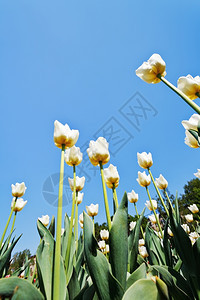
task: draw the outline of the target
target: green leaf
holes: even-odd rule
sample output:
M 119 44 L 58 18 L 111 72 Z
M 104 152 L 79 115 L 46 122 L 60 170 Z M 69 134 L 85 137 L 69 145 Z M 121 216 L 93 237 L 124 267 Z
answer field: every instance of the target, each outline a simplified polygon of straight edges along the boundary
M 166 264 L 164 251 L 162 246 L 160 238 L 156 235 L 152 229 L 147 225 L 146 227 L 145 242 L 145 243 L 149 256 L 148 258 L 150 262 L 150 264 L 157 264 L 161 265 Z
M 142 263 L 129 277 L 127 281 L 126 288 L 127 289 L 133 284 L 137 281 L 137 280 L 146 278 L 146 267 L 145 263 Z
M 97 250 L 98 245 L 96 240 L 93 235 L 93 222 L 89 217 L 84 211 L 84 243 L 85 255 L 87 264 L 89 271 L 91 277 L 97 294 L 100 300 L 121 300 L 123 293 L 123 289 L 118 281 L 114 277 L 111 273 L 109 264 L 106 258 L 103 253 Z
M 55 234 L 55 218 L 56 217 L 52 216 L 51 222 L 48 229 L 54 238 Z
M 175 203 L 175 214 L 174 215 L 177 223 L 180 224 L 180 215 L 179 211 L 178 196 L 178 192 L 176 192 Z M 171 211 L 171 206 L 170 209 Z
M 155 283 L 151 280 L 145 279 L 139 279 L 141 280 L 137 280 L 133 285 L 131 285 L 124 295 L 122 299 L 123 300 L 134 300 L 132 299 L 139 300 L 139 299 L 146 300 L 162 300 L 159 295 L 158 290 Z
M 127 194 L 125 193 L 121 202 L 114 216 L 112 226 L 110 232 L 109 238 L 110 252 L 110 260 L 112 271 L 112 272 L 115 277 L 121 284 L 124 289 L 125 289 L 126 283 L 127 265 L 128 261 L 128 209 L 127 207 L 128 203 Z
M 4 300 L 4 296 L 5 298 L 12 297 L 8 299 L 23 300 L 28 300 L 26 299 L 33 300 L 44 300 L 43 296 L 29 281 L 22 279 L 14 277 L 9 277 L 11 278 L 5 278 L 0 280 L 0 295 Z
M 162 300 L 169 300 L 169 297 L 167 285 L 158 277 L 156 277 L 156 285 L 159 292 L 160 296 Z
M 73 270 L 72 275 L 70 281 L 68 285 L 69 299 L 70 300 L 74 300 L 77 295 L 79 294 L 80 290 L 80 286 L 78 281 L 78 277 L 75 269 L 74 267 Z
M 169 219 L 167 219 L 165 226 L 164 233 L 163 244 L 164 252 L 166 263 L 168 266 L 173 267 L 172 255 L 171 251 L 170 244 L 168 237 L 168 223 Z

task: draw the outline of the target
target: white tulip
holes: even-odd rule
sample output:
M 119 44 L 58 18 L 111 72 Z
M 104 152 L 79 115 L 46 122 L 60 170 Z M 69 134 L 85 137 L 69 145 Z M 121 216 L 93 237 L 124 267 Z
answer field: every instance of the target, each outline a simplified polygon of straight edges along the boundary
M 197 169 L 197 173 L 194 173 L 195 176 L 200 179 L 200 169 Z
M 187 145 L 192 148 L 199 148 L 199 146 L 198 142 L 194 136 L 187 130 L 185 132 L 186 136 L 184 141 L 186 145 Z
M 63 125 L 63 124 L 56 120 L 54 123 L 54 140 L 55 144 L 57 147 L 62 149 L 62 145 L 65 145 L 65 148 L 71 147 L 75 145 L 78 139 L 79 135 L 79 131 L 77 130 L 71 130 L 69 126 L 67 124 Z
M 197 239 L 199 238 L 199 234 L 196 232 L 192 232 L 189 234 L 189 238 L 190 237 L 196 240 Z
M 74 166 L 75 164 L 75 166 L 79 165 L 82 161 L 83 155 L 81 152 L 79 147 L 76 147 L 74 144 L 74 146 L 65 150 L 64 158 L 66 163 L 70 166 Z
M 139 254 L 144 258 L 148 257 L 148 255 L 147 250 L 145 246 L 142 246 L 138 248 L 139 250 Z
M 48 226 L 50 219 L 48 215 L 42 215 L 42 217 L 37 219 L 41 221 L 40 222 L 45 226 Z
M 199 210 L 196 204 L 193 204 L 188 207 L 188 209 L 194 214 L 199 212 Z
M 98 244 L 99 248 L 101 249 L 105 249 L 106 247 L 106 245 L 105 240 L 101 240 L 103 241 L 99 241 Z
M 137 193 L 133 192 L 135 191 L 133 190 L 129 193 L 127 193 L 127 196 L 130 203 L 136 203 L 138 201 L 138 197 L 139 197 Z
M 116 167 L 111 164 L 110 163 L 109 167 L 104 169 L 104 173 L 105 181 L 108 187 L 109 188 L 118 187 L 119 183 L 119 178 L 120 180 L 119 174 L 117 170 L 117 167 Z
M 97 215 L 98 214 L 98 210 L 99 206 L 98 204 L 94 205 L 94 204 L 89 205 L 91 206 L 86 206 L 86 209 L 89 216 L 93 217 Z
M 63 228 L 61 228 L 61 237 L 64 233 L 65 229 Z
M 136 221 L 131 221 L 129 225 L 129 230 L 131 231 L 135 228 L 136 224 Z
M 84 193 L 78 192 L 78 195 L 76 197 L 76 201 L 78 205 L 82 203 L 83 199 Z M 72 198 L 73 196 L 73 191 L 72 193 Z
M 145 244 L 145 243 L 144 239 L 139 239 L 139 243 L 138 241 L 139 246 L 144 246 Z
M 84 219 L 83 218 L 83 214 L 82 212 L 79 216 L 79 222 L 83 224 Z
M 167 231 L 169 235 L 169 236 L 173 237 L 174 236 L 173 233 L 169 227 L 168 226 Z
M 16 183 L 15 185 L 13 184 L 11 185 L 12 191 L 12 195 L 15 197 L 22 197 L 24 194 L 27 188 L 28 187 L 26 187 L 24 182 L 20 183 Z
M 138 178 L 136 179 L 138 182 L 142 187 L 146 187 L 150 185 L 151 181 L 151 179 L 150 175 L 146 175 L 145 171 L 143 172 L 138 171 Z
M 102 248 L 102 252 L 105 254 L 109 253 L 110 249 L 109 250 L 109 245 L 107 243 L 106 246 L 103 250 Z
M 151 201 L 146 201 L 145 206 L 146 204 L 146 206 L 151 212 L 153 209 L 150 202 Z M 157 201 L 155 200 L 151 200 L 152 202 L 152 204 L 155 210 L 157 209 Z
M 149 59 L 148 61 L 143 63 L 136 71 L 136 75 L 146 82 L 149 83 L 156 83 L 160 82 L 160 79 L 156 76 L 159 74 L 163 76 L 163 78 L 166 74 L 166 70 L 165 72 L 166 66 L 166 65 L 164 61 L 159 54 L 153 54 Z
M 193 221 L 193 215 L 192 214 L 189 214 L 185 215 L 185 218 L 188 223 L 194 222 Z
M 187 130 L 193 130 L 198 131 L 198 125 L 200 125 L 200 115 L 198 114 L 193 114 L 190 118 L 189 120 L 183 120 L 182 123 L 183 127 Z
M 199 96 L 195 95 L 200 92 L 200 77 L 198 76 L 194 77 L 194 78 L 190 75 L 188 74 L 185 78 L 185 76 L 180 77 L 178 80 L 178 89 L 180 90 L 192 100 L 194 100 Z
M 193 246 L 194 244 L 196 241 L 197 240 L 192 237 L 190 235 L 189 237 L 192 244 Z
M 187 224 L 183 224 L 181 225 L 182 227 L 185 231 L 185 232 L 189 234 L 190 233 L 190 229 L 188 225 Z
M 79 220 L 79 224 L 82 229 L 83 229 L 83 223 L 80 222 L 80 220 Z
M 18 198 L 17 201 L 15 197 L 14 197 L 11 203 L 11 209 L 12 209 L 15 202 L 15 206 L 13 211 L 16 212 L 17 212 L 21 211 L 24 207 L 26 205 L 27 201 L 24 201 L 22 198 Z
M 146 152 L 141 152 L 143 153 L 137 153 L 137 157 L 139 166 L 145 169 L 146 169 L 150 168 L 153 164 L 152 155 L 149 151 L 148 155 Z
M 100 231 L 100 236 L 102 240 L 108 240 L 109 236 L 109 231 L 105 229 L 104 229 Z
M 104 137 L 100 137 L 95 141 L 90 141 L 89 146 L 89 147 L 87 150 L 88 155 L 91 162 L 94 166 L 100 165 L 99 164 L 99 162 L 102 162 L 102 164 L 105 164 L 110 160 L 110 156 L 108 148 L 109 144 Z
M 150 221 L 152 224 L 156 224 L 157 222 L 154 214 L 153 214 L 148 217 Z M 159 218 L 159 214 L 157 214 L 158 220 Z
M 84 177 L 80 177 L 76 176 L 76 191 L 78 191 L 78 192 L 82 190 L 84 186 L 85 182 L 85 177 L 83 176 Z M 72 178 L 68 178 L 69 184 L 72 191 L 73 191 L 74 187 L 74 179 Z
M 156 178 L 155 182 L 158 188 L 162 190 L 162 189 L 166 189 L 168 185 L 168 182 L 167 181 L 161 173 L 159 177 L 160 178 Z

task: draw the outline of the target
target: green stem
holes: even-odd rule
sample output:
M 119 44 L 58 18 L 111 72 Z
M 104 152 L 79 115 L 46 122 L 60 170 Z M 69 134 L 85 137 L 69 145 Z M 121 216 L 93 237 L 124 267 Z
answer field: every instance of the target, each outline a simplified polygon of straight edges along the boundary
M 189 99 L 190 98 L 185 95 L 185 94 L 172 84 L 160 74 L 158 74 L 157 77 L 163 82 L 176 93 L 190 106 L 199 114 L 200 114 L 200 108 L 196 103 Z
M 10 214 L 5 227 L 3 234 L 0 241 L 0 250 L 6 233 L 8 227 L 13 213 L 16 203 L 18 197 L 15 197 L 15 202 L 14 200 L 13 206 L 11 210 Z
M 78 246 L 78 203 L 77 203 L 78 201 L 77 196 L 78 198 L 78 193 L 76 190 L 76 200 L 75 215 L 75 222 L 74 226 L 75 236 L 76 250 L 77 252 Z
M 53 283 L 53 300 L 55 300 L 59 299 L 60 285 L 60 266 L 61 246 L 61 236 L 62 216 L 62 211 L 63 191 L 63 187 L 64 167 L 64 155 L 65 145 L 62 145 L 61 157 L 60 168 L 60 172 L 59 189 L 58 200 L 57 219 L 56 238 L 54 262 L 54 266 Z
M 148 167 L 148 171 L 149 173 L 151 178 L 157 193 L 164 208 L 167 214 L 167 216 L 169 216 L 169 212 L 165 204 L 163 199 L 157 186 L 155 183 L 154 178 L 149 168 Z
M 155 216 L 156 221 L 158 225 L 161 235 L 162 239 L 163 238 L 163 234 L 161 226 L 157 215 L 154 207 L 152 201 L 148 188 L 147 186 L 146 189 L 149 199 L 151 206 L 152 209 Z
M 102 162 L 99 162 L 101 175 L 102 183 L 104 197 L 104 201 L 106 212 L 107 221 L 109 232 L 111 228 L 111 221 L 109 209 L 107 194 L 105 182 L 103 170 L 103 167 Z
M 74 212 L 75 208 L 76 192 L 76 169 L 74 164 L 73 166 L 73 176 L 74 180 L 73 189 L 73 200 L 72 205 L 71 216 L 69 232 L 67 247 L 66 255 L 65 260 L 65 267 L 68 275 L 68 269 L 70 256 L 71 244 L 72 235 L 73 227 Z M 67 284 L 69 279 L 67 275 Z
M 174 209 L 171 202 L 167 192 L 165 188 L 164 191 L 164 192 L 167 198 L 169 204 L 172 210 L 173 213 L 174 211 Z
M 95 229 L 94 216 L 92 216 L 93 224 L 93 234 L 95 238 Z
M 16 219 L 17 211 L 15 211 L 15 212 L 12 225 L 10 233 L 12 233 L 13 232 Z
M 118 200 L 116 191 L 115 184 L 113 184 L 113 188 L 112 189 L 113 193 L 113 197 L 115 205 L 116 210 L 118 207 Z
M 139 216 L 138 211 L 136 205 L 136 203 L 134 203 L 134 205 L 137 217 L 139 220 Z M 142 235 L 143 239 L 145 239 L 144 232 L 142 226 L 140 226 L 140 228 Z

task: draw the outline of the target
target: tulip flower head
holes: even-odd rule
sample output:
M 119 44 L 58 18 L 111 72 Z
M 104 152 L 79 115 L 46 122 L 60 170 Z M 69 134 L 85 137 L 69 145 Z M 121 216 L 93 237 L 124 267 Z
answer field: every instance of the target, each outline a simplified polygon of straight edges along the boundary
M 102 252 L 105 254 L 109 253 L 110 249 L 109 250 L 109 245 L 107 243 L 106 246 L 103 250 L 102 248 Z
M 160 75 L 164 77 L 166 74 L 166 65 L 164 61 L 159 54 L 153 54 L 149 59 L 148 61 L 143 63 L 136 71 L 136 75 L 146 82 L 148 83 L 152 83 L 154 84 L 160 82 L 160 79 L 156 76 L 160 74 Z
M 186 136 L 184 141 L 186 145 L 192 148 L 199 148 L 199 143 L 195 137 L 188 131 L 186 129 L 185 134 Z
M 95 141 L 90 141 L 89 146 L 89 147 L 87 150 L 88 155 L 91 162 L 94 166 L 100 165 L 99 164 L 100 161 L 103 165 L 105 164 L 110 160 L 110 156 L 108 148 L 109 144 L 104 137 L 100 137 Z
M 66 149 L 65 152 L 64 158 L 66 163 L 70 166 L 74 166 L 74 165 L 76 166 L 80 164 L 82 160 L 83 156 L 83 154 L 81 152 L 79 147 L 76 147 L 75 145 L 70 148 Z
M 63 125 L 63 124 L 56 120 L 54 123 L 54 140 L 55 144 L 57 147 L 62 149 L 62 145 L 66 146 L 64 147 L 66 148 L 64 149 L 69 148 L 75 145 L 78 139 L 79 135 L 79 131 L 77 130 L 71 130 L 69 126 L 67 124 Z
M 78 205 L 82 203 L 83 199 L 84 193 L 78 192 L 78 195 L 76 197 L 76 201 Z M 73 197 L 73 192 L 72 195 Z
M 190 233 L 190 229 L 188 225 L 187 224 L 183 224 L 181 225 L 182 227 L 185 231 L 185 232 L 189 234 Z
M 178 80 L 178 89 L 180 90 L 187 96 L 192 100 L 194 100 L 199 96 L 196 94 L 200 93 L 200 77 L 198 76 L 194 77 L 194 78 L 190 75 L 188 74 L 185 78 L 185 76 L 180 77 Z
M 200 169 L 197 169 L 197 173 L 194 173 L 195 176 L 200 179 Z
M 98 213 L 99 206 L 97 203 L 96 205 L 92 204 L 90 206 L 86 206 L 86 209 L 89 216 L 93 217 L 97 215 Z
M 18 212 L 22 210 L 26 204 L 27 202 L 28 201 L 24 201 L 22 198 L 18 198 L 17 201 L 15 197 L 14 197 L 11 203 L 11 209 L 12 209 L 15 202 L 14 212 Z
M 127 196 L 130 203 L 136 203 L 138 200 L 138 194 L 133 191 L 135 190 L 133 190 L 129 193 L 127 193 Z
M 193 148 L 198 148 L 199 146 L 199 138 L 200 120 L 200 115 L 198 114 L 193 114 L 190 118 L 189 120 L 183 120 L 182 123 L 183 126 L 186 130 L 185 135 L 186 133 L 185 144 Z
M 137 157 L 139 166 L 145 169 L 146 169 L 150 168 L 153 164 L 152 155 L 149 151 L 148 155 L 146 152 L 141 152 L 143 153 L 137 153 Z
M 156 224 L 157 222 L 154 214 L 153 214 L 148 217 L 150 221 L 152 224 Z M 159 218 L 159 214 L 157 214 L 158 220 Z
M 20 183 L 16 183 L 15 185 L 13 184 L 11 185 L 12 191 L 13 198 L 14 197 L 22 197 L 24 194 L 27 188 L 28 187 L 26 187 L 24 182 Z
M 162 190 L 167 188 L 168 184 L 167 180 L 164 178 L 162 174 L 160 174 L 159 178 L 156 178 L 155 183 L 156 184 L 158 188 Z
M 138 171 L 138 178 L 136 179 L 138 182 L 142 187 L 146 187 L 150 185 L 151 181 L 151 179 L 150 175 L 146 175 L 145 171 L 143 172 Z
M 64 234 L 65 230 L 64 228 L 61 228 L 61 236 Z
M 129 230 L 131 231 L 135 228 L 136 224 L 136 221 L 131 221 L 129 225 Z
M 84 177 L 80 177 L 76 176 L 76 191 L 78 191 L 78 192 L 82 190 L 84 186 L 85 182 L 85 177 L 83 176 Z M 74 179 L 72 178 L 68 178 L 69 184 L 72 191 L 73 191 L 74 187 Z
M 199 212 L 199 210 L 196 204 L 193 204 L 188 207 L 188 209 L 194 214 Z
M 167 231 L 169 236 L 173 237 L 174 236 L 173 233 L 169 227 L 168 226 Z
M 45 227 L 48 226 L 50 219 L 48 215 L 42 215 L 42 217 L 37 219 L 40 220 L 40 221 Z
M 79 224 L 82 229 L 83 229 L 83 223 L 80 222 L 80 220 L 79 220 Z
M 103 241 L 99 241 L 98 244 L 98 245 L 101 250 L 106 248 L 106 245 L 105 240 L 101 240 Z
M 84 219 L 83 218 L 83 214 L 82 212 L 79 216 L 79 223 L 82 223 L 83 224 Z
M 119 178 L 120 180 L 119 174 L 117 170 L 117 167 L 116 167 L 111 164 L 110 163 L 109 167 L 104 169 L 104 175 L 105 181 L 108 187 L 109 188 L 118 187 L 119 183 Z
M 145 246 L 142 246 L 138 248 L 139 252 L 140 255 L 144 258 L 148 257 L 148 255 L 147 250 Z
M 196 240 L 197 239 L 199 238 L 199 234 L 198 233 L 194 231 L 195 232 L 191 232 L 189 235 L 189 237 L 190 237 Z
M 104 229 L 100 231 L 100 236 L 102 240 L 108 240 L 109 238 L 109 231 L 105 229 Z
M 139 243 L 138 241 L 139 246 L 144 246 L 145 244 L 145 243 L 144 239 L 139 239 Z
M 146 206 L 151 212 L 153 209 L 150 202 L 151 201 L 146 201 L 145 206 L 146 204 Z M 157 209 L 157 201 L 155 200 L 151 200 L 152 202 L 152 204 L 155 210 Z
M 188 223 L 194 222 L 193 221 L 193 215 L 192 214 L 189 214 L 185 215 L 185 218 Z

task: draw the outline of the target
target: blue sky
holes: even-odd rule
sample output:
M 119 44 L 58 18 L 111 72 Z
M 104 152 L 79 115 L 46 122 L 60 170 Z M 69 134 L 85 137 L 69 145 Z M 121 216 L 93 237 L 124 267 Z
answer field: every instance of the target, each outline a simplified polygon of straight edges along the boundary
M 111 142 L 111 162 L 117 166 L 121 178 L 117 196 L 121 198 L 124 192 L 133 189 L 139 193 L 138 209 L 141 211 L 147 198 L 144 189 L 139 186 L 136 180 L 139 167 L 137 163 L 136 152 L 148 151 L 152 152 L 154 163 L 152 171 L 156 178 L 161 172 L 169 182 L 169 189 L 173 194 L 177 190 L 182 194 L 184 184 L 194 177 L 193 173 L 200 167 L 198 163 L 198 150 L 190 148 L 184 144 L 185 133 L 180 121 L 190 118 L 194 111 L 163 84 L 149 85 L 136 77 L 135 70 L 154 53 L 159 53 L 166 62 L 167 79 L 176 85 L 177 79 L 181 76 L 189 74 L 194 76 L 199 75 L 199 55 L 200 51 L 198 14 L 200 2 L 176 1 L 99 1 L 95 0 L 75 1 L 7 1 L 3 0 L 0 4 L 0 54 L 1 140 L 0 156 L 1 160 L 1 208 L 0 215 L 2 232 L 10 211 L 11 195 L 11 183 L 24 181 L 28 187 L 24 199 L 29 202 L 16 219 L 16 234 L 24 233 L 15 250 L 29 248 L 33 254 L 36 250 L 39 239 L 36 227 L 36 220 L 43 214 L 56 215 L 57 210 L 42 193 L 46 180 L 59 172 L 60 152 L 53 144 L 54 119 L 67 124 L 72 128 L 81 131 L 77 146 L 81 147 L 108 127 L 118 132 L 117 143 Z M 105 216 L 100 177 L 97 169 L 96 176 L 87 166 L 84 170 L 90 178 L 84 188 L 84 200 L 80 207 L 80 212 L 90 203 L 100 203 L 100 212 L 96 219 L 100 223 L 105 221 Z M 145 118 L 141 118 L 137 129 L 122 113 L 122 109 L 137 100 L 138 95 L 151 109 Z M 66 175 L 72 175 L 72 169 L 65 164 Z M 71 204 L 64 207 L 63 212 L 70 214 Z M 133 208 L 130 204 L 129 213 L 133 212 Z M 111 191 L 108 191 L 111 205 Z M 150 194 L 155 195 L 153 187 Z M 59 189 L 55 186 L 54 194 Z

